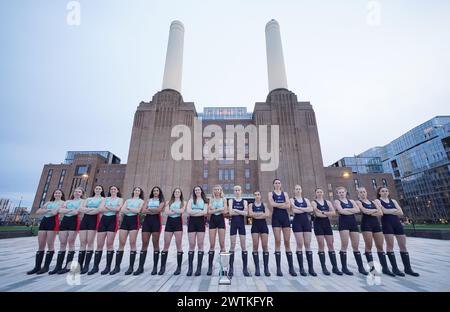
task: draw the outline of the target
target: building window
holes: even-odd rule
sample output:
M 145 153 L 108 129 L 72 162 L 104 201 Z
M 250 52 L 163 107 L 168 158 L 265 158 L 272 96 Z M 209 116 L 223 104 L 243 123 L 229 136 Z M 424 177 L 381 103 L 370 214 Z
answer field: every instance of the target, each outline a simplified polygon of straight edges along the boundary
M 249 191 L 251 187 L 250 184 L 251 183 L 247 183 L 245 184 L 245 188 L 248 192 Z
M 375 191 L 377 188 L 377 183 L 375 179 L 372 179 L 372 186 Z
M 229 180 L 229 170 L 224 170 L 224 178 L 225 180 Z
M 58 184 L 57 188 L 60 189 L 62 188 L 64 180 L 66 173 L 66 169 L 63 169 L 61 172 L 60 178 Z
M 229 190 L 229 184 L 225 183 L 227 184 L 224 184 L 224 190 Z
M 233 180 L 234 180 L 234 169 L 230 169 L 230 179 Z
M 208 190 L 208 184 L 203 184 L 202 187 L 204 191 Z
M 354 179 L 355 189 L 358 189 L 359 187 L 359 183 L 358 179 Z
M 382 183 L 383 187 L 388 187 L 387 180 L 386 179 L 382 179 Z
M 203 172 L 203 178 L 206 178 L 204 179 L 208 178 L 208 169 L 204 169 Z
M 245 171 L 245 178 L 250 178 L 250 169 L 246 168 Z
M 223 180 L 223 170 L 221 169 L 219 169 L 219 179 L 220 181 Z
M 89 170 L 89 166 L 87 165 L 79 165 L 81 166 L 77 166 L 75 171 L 75 175 L 78 176 L 85 174 L 87 174 Z M 106 174 L 106 170 L 104 170 L 105 172 Z

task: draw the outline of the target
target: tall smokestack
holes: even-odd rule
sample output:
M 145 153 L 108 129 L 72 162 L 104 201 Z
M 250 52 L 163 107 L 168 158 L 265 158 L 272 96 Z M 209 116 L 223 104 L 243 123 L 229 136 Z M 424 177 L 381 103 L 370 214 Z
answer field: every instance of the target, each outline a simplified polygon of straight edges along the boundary
M 267 23 L 265 28 L 266 42 L 267 65 L 268 71 L 269 92 L 273 91 L 272 90 L 281 88 L 286 89 L 288 88 L 283 53 L 279 23 L 273 19 Z
M 184 28 L 183 24 L 179 21 L 172 21 L 170 28 L 167 50 L 165 66 L 163 81 L 162 90 L 168 89 L 172 89 L 177 91 L 181 93 L 182 73 L 183 58 L 184 36 Z

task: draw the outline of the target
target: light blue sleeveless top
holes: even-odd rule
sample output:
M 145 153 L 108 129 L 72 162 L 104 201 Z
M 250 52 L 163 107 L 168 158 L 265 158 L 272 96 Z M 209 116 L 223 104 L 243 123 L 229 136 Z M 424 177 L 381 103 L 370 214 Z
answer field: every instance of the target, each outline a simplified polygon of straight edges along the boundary
M 192 210 L 203 210 L 204 208 L 205 203 L 204 203 L 203 199 L 199 199 L 201 200 L 197 200 L 197 204 L 194 204 L 194 200 L 193 199 L 192 204 L 191 206 Z
M 78 209 L 80 208 L 82 200 L 80 199 L 76 200 L 70 200 L 66 201 L 66 209 L 74 209 L 72 210 Z M 69 217 L 74 216 L 76 215 L 68 212 L 65 216 Z
M 105 202 L 105 206 L 108 207 L 113 208 L 117 208 L 118 205 L 119 207 L 120 202 L 120 198 L 118 197 L 114 198 L 116 199 L 112 199 L 109 197 L 107 197 Z M 105 212 L 104 211 L 103 215 L 108 216 L 113 216 L 117 214 L 117 212 L 109 211 Z
M 64 202 L 65 201 L 52 201 L 54 202 L 49 202 L 48 206 L 47 204 L 47 209 L 51 209 L 51 210 L 59 208 Z M 45 214 L 44 217 L 53 217 L 53 215 L 49 214 Z
M 213 198 L 212 201 L 212 208 L 215 209 L 223 208 L 224 206 L 223 200 L 222 198 L 218 200 L 215 198 Z M 218 213 L 214 213 L 214 215 L 220 215 L 223 213 L 221 212 L 216 212 Z
M 179 202 L 174 202 L 170 205 L 169 209 L 172 210 L 180 210 L 181 208 L 181 201 Z M 178 214 L 169 215 L 169 217 L 176 218 L 181 216 L 181 214 L 180 213 L 176 213 Z
M 138 208 L 142 201 L 143 200 L 139 198 L 137 199 L 127 199 L 126 203 L 126 207 L 133 209 L 134 209 Z M 124 215 L 129 216 L 135 216 L 138 214 L 136 213 L 127 213 Z
M 86 200 L 86 207 L 89 208 L 99 208 L 100 205 L 102 200 L 103 200 L 103 197 L 95 198 L 96 197 L 91 197 Z
M 156 200 L 152 198 L 153 199 L 149 199 L 147 204 L 147 208 L 150 209 L 158 209 L 160 204 L 160 203 L 159 199 L 156 199 Z

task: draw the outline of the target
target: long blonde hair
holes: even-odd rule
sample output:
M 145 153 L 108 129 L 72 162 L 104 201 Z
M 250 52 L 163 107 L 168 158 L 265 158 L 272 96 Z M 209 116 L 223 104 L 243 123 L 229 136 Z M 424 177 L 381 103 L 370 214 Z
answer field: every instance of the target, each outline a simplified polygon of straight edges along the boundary
M 220 198 L 222 199 L 224 198 L 224 194 L 223 189 L 221 185 L 215 185 L 213 188 L 212 199 L 215 199 L 216 197 L 214 189 L 219 188 L 220 190 Z

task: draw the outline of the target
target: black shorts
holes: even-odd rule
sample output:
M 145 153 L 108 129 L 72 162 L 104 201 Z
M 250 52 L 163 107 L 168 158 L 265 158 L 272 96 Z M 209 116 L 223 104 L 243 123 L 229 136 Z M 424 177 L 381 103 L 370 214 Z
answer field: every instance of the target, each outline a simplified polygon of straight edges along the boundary
M 58 215 L 57 215 L 50 217 L 46 217 L 44 216 L 40 223 L 39 230 L 42 231 L 59 231 L 59 219 Z
M 404 231 L 403 226 L 400 221 L 399 217 L 395 215 L 383 215 L 382 218 L 382 229 L 384 234 L 405 235 Z
M 303 213 L 301 214 L 295 214 L 294 217 L 292 225 L 293 232 L 311 232 L 312 230 L 311 222 L 307 213 Z
M 341 231 L 347 230 L 351 232 L 359 232 L 359 230 L 356 219 L 354 215 L 340 215 L 339 218 L 339 224 L 338 228 L 340 232 Z
M 378 233 L 382 231 L 381 228 L 380 223 L 377 217 L 375 216 L 371 216 L 363 214 L 361 224 L 361 231 L 363 232 L 367 232 Z
M 166 223 L 165 228 L 165 232 L 175 232 L 182 231 L 183 229 L 183 225 L 182 218 L 181 216 L 179 217 L 168 217 Z
M 211 229 L 215 229 L 217 228 L 221 229 L 225 229 L 225 222 L 223 214 L 218 215 L 214 215 L 214 214 L 210 216 L 209 224 L 209 228 Z
M 142 232 L 147 232 L 154 233 L 158 232 L 160 233 L 162 229 L 162 218 L 161 214 L 147 214 L 144 219 L 142 226 Z
M 290 222 L 289 215 L 286 209 L 275 208 L 273 209 L 272 220 L 272 227 L 278 227 L 285 228 L 290 227 Z
M 93 215 L 89 215 L 85 214 L 82 219 L 80 225 L 80 231 L 88 230 L 92 230 L 96 231 L 98 228 L 100 220 L 100 214 Z
M 79 217 L 77 215 L 75 216 L 64 216 L 61 222 L 60 226 L 59 231 L 79 231 L 80 225 L 79 221 Z
M 205 217 L 203 216 L 191 216 L 189 217 L 188 218 L 188 233 L 193 232 L 205 232 Z
M 138 213 L 137 215 L 131 216 L 124 215 L 121 223 L 120 228 L 122 230 L 131 231 L 135 230 L 139 230 L 140 226 L 140 216 Z
M 264 219 L 253 219 L 253 221 L 251 229 L 251 233 L 254 234 L 254 233 L 261 234 L 268 234 L 269 232 L 266 220 Z
M 315 217 L 314 220 L 313 225 L 314 223 L 314 232 L 316 236 L 331 235 L 333 235 L 332 227 L 328 218 L 323 218 Z
M 117 232 L 118 226 L 118 217 L 117 215 L 109 216 L 103 215 L 100 220 L 100 222 L 98 228 L 98 232 Z
M 239 235 L 246 235 L 245 223 L 244 216 L 232 216 L 231 220 L 230 231 L 230 235 L 236 235 L 239 231 Z

